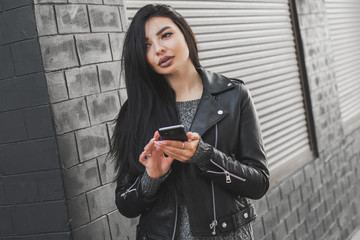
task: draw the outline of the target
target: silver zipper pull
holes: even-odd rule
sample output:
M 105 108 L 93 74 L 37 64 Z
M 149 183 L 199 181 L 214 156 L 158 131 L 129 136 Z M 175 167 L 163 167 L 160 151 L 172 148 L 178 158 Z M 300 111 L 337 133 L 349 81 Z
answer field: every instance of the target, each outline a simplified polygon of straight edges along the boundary
M 227 185 L 228 184 L 231 183 L 231 178 L 229 173 L 227 172 L 225 172 L 226 180 Z
M 121 198 L 122 196 L 125 200 L 129 191 L 129 189 L 127 189 L 122 195 L 121 193 Z
M 216 227 L 218 223 L 217 224 L 217 220 L 213 220 L 211 224 L 210 225 L 210 229 L 214 230 L 212 231 L 212 235 L 216 235 Z

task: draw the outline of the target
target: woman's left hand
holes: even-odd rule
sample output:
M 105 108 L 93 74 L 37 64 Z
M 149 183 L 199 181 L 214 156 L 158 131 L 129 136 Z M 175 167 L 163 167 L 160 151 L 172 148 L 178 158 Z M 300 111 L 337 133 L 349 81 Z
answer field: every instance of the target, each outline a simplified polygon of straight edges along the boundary
M 200 139 L 199 133 L 195 133 L 189 132 L 187 133 L 188 141 L 183 142 L 179 141 L 166 140 L 162 141 L 155 141 L 154 144 L 159 147 L 162 151 L 170 157 L 182 162 L 185 162 L 189 160 L 194 154 L 197 149 Z

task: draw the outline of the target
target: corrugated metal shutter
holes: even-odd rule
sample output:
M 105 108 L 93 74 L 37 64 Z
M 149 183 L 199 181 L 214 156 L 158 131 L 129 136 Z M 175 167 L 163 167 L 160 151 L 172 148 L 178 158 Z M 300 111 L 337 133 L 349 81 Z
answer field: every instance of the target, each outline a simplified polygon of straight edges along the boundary
M 260 2 L 238 1 L 160 1 L 172 6 L 185 17 L 195 34 L 199 43 L 201 65 L 208 69 L 225 75 L 229 77 L 239 78 L 245 81 L 251 90 L 254 101 L 259 114 L 265 145 L 269 159 L 270 168 L 274 168 L 279 165 L 296 157 L 308 158 L 311 154 L 305 112 L 297 62 L 294 38 L 292 28 L 288 0 L 264 0 Z M 143 1 L 131 0 L 126 2 L 127 12 L 130 20 L 141 6 L 150 3 L 156 3 L 156 1 Z
M 339 94 L 340 106 L 344 128 L 348 129 L 356 122 L 359 127 L 360 107 L 360 0 L 325 0 L 327 15 L 330 28 L 331 43 L 334 57 L 335 70 L 334 68 Z

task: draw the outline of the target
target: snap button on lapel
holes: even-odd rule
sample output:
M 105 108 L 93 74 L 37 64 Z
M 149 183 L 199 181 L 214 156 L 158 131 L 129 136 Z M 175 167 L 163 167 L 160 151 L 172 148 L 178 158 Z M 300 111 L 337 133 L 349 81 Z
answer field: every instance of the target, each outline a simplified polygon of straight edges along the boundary
M 227 86 L 231 86 L 233 84 L 229 83 L 228 84 Z
M 220 116 L 221 114 L 222 116 L 223 112 L 222 110 L 218 110 L 217 114 L 218 113 Z
M 223 222 L 222 225 L 223 228 L 226 228 L 227 227 L 227 223 L 225 222 Z
M 244 218 L 247 219 L 248 217 L 248 213 L 244 213 Z

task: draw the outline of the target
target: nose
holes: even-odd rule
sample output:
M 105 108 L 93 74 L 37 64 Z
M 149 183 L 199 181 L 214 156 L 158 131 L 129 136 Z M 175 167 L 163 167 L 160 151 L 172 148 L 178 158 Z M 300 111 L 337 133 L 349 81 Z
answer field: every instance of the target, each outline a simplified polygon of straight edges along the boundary
M 155 44 L 155 47 L 156 55 L 160 55 L 164 53 L 165 51 L 166 50 L 164 46 L 160 44 Z

